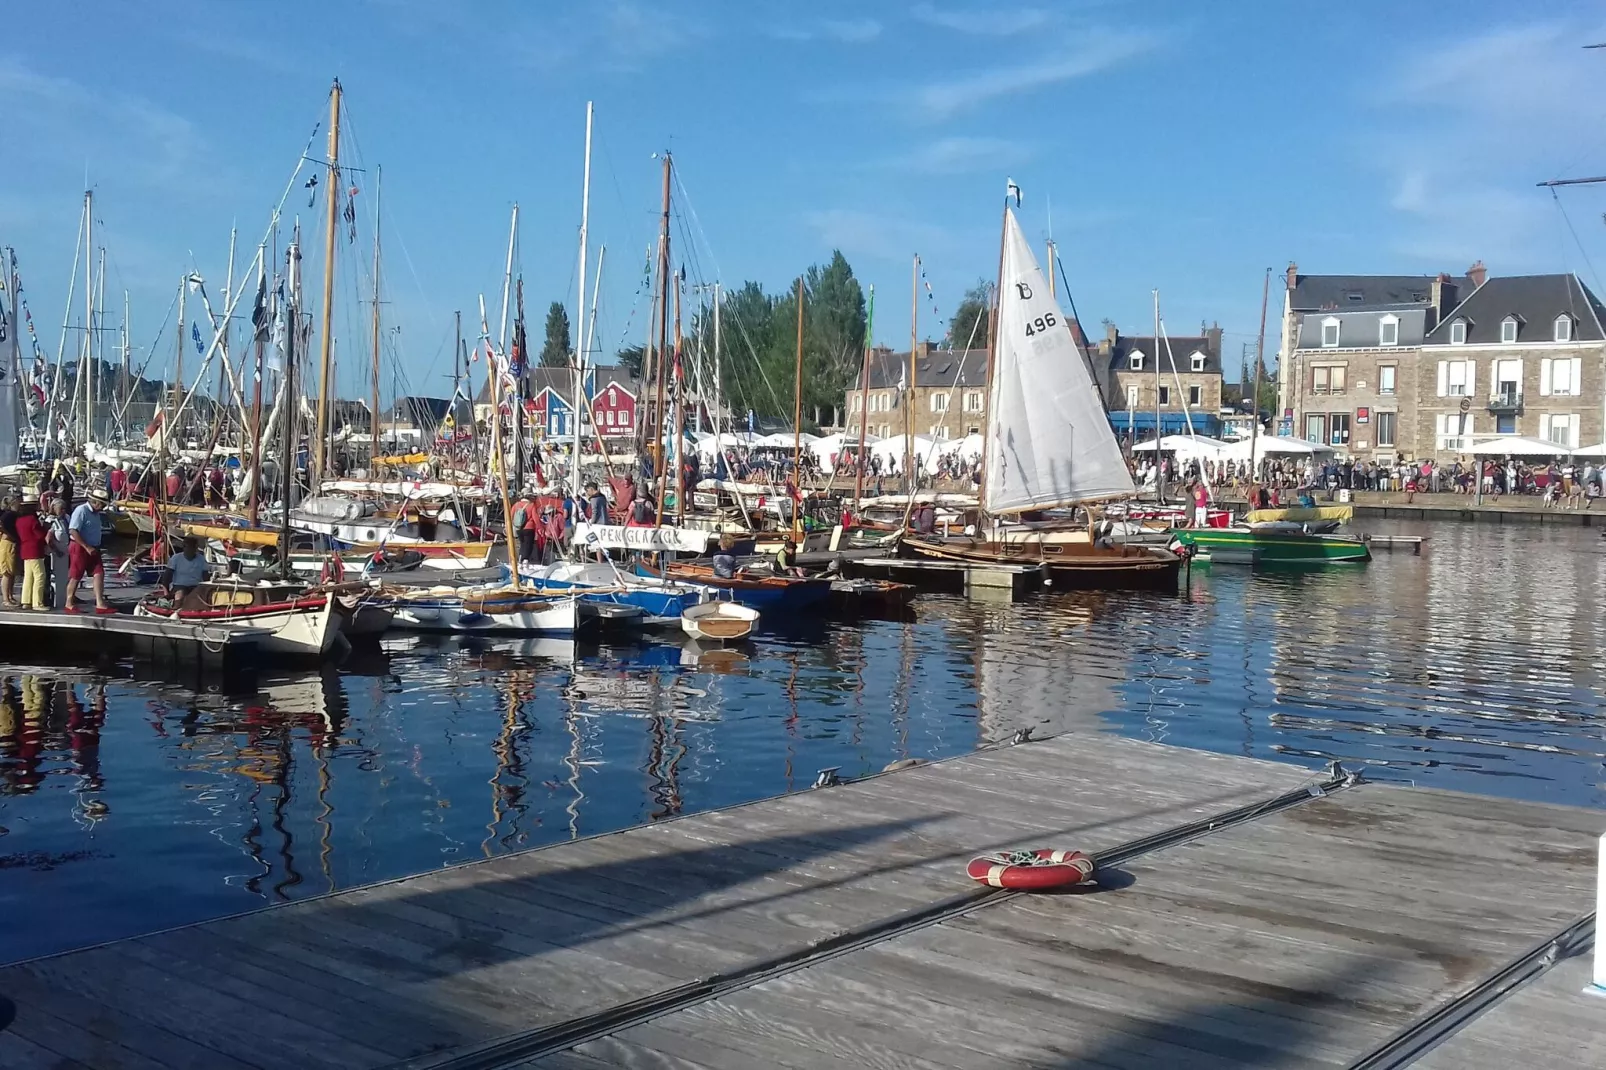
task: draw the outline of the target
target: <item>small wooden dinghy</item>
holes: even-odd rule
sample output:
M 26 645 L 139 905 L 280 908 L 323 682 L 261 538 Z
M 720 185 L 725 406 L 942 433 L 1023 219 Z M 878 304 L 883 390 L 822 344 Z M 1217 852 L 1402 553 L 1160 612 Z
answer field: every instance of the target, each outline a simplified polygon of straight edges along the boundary
M 716 601 L 701 604 L 687 608 L 681 615 L 682 630 L 693 639 L 711 642 L 736 642 L 748 637 L 759 618 L 758 610 L 733 602 Z

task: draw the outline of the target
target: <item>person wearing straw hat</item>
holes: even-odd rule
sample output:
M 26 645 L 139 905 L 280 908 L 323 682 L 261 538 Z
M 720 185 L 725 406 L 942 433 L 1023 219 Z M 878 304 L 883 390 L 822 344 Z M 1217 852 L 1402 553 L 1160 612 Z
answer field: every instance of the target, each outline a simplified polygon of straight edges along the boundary
M 105 489 L 97 486 L 90 491 L 87 500 L 73 511 L 69 525 L 70 536 L 68 581 L 63 610 L 69 613 L 78 613 L 75 602 L 78 584 L 86 574 L 91 577 L 95 597 L 97 614 L 108 615 L 117 612 L 105 601 L 104 586 L 104 568 L 101 549 L 103 530 L 101 513 L 108 503 L 109 497 Z
M 23 492 L 17 511 L 15 523 L 19 556 L 21 560 L 23 577 L 22 592 L 22 605 L 29 610 L 44 610 L 48 608 L 47 599 L 48 582 L 46 572 L 46 528 L 39 514 L 39 496 L 37 490 L 29 489 Z

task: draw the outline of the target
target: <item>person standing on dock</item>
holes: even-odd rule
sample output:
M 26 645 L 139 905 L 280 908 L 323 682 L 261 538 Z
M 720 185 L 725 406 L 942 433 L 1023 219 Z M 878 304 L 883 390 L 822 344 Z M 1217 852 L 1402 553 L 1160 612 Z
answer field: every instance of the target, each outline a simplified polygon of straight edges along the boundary
M 75 602 L 79 582 L 86 575 L 91 576 L 97 614 L 108 615 L 117 612 L 105 601 L 104 586 L 104 568 L 101 549 L 103 531 L 101 513 L 108 501 L 107 492 L 98 486 L 89 491 L 88 499 L 73 512 L 68 526 L 70 535 L 68 578 L 63 610 L 69 613 L 78 612 Z
M 65 593 L 69 568 L 70 535 L 67 524 L 67 505 L 61 497 L 53 497 L 48 510 L 46 543 L 48 551 L 47 568 L 52 605 L 56 608 L 66 607 Z
M 39 497 L 37 491 L 29 490 L 24 492 L 17 510 L 15 522 L 18 550 L 23 572 L 22 607 L 32 610 L 46 610 L 48 583 L 46 571 L 46 528 L 39 514 Z
M 15 608 L 17 604 L 15 593 L 15 581 L 20 569 L 16 525 L 17 513 L 14 507 L 14 501 L 8 494 L 0 504 L 0 603 L 6 608 Z
M 1191 486 L 1191 493 L 1193 505 L 1193 527 L 1202 528 L 1208 526 L 1208 513 L 1209 493 L 1202 480 L 1194 480 Z

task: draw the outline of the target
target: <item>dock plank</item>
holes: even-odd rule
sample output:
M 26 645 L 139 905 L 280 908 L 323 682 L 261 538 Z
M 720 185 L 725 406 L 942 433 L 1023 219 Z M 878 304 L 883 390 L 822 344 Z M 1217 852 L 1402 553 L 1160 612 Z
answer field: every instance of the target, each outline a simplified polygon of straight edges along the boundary
M 1097 850 L 1296 788 L 1312 775 L 1299 767 L 1184 751 L 1095 733 L 993 750 L 848 784 L 439 870 L 102 947 L 0 968 L 0 988 L 19 1000 L 24 1038 L 29 1004 L 42 1016 L 71 1021 L 86 999 L 105 1007 L 64 1057 L 79 1057 L 94 1042 L 112 1040 L 132 1053 L 126 1064 L 220 1068 L 336 1065 L 363 1069 L 472 1047 L 810 947 L 820 939 L 969 891 L 961 866 L 972 854 L 1004 844 L 1048 844 Z M 621 1052 L 669 1066 L 819 1065 L 824 1053 L 786 1054 L 790 1040 L 751 1020 L 724 1045 L 667 1028 L 576 1053 L 573 1060 L 603 1061 Z M 875 1065 L 916 1065 L 918 1032 L 895 1043 L 833 1032 L 833 1060 L 872 1059 Z M 270 1045 L 227 1033 L 224 1018 L 256 1015 L 289 1022 Z M 716 1007 L 702 1029 L 730 1018 Z M 243 964 L 233 975 L 224 968 L 233 956 Z
M 1524 1066 L 1606 1067 L 1606 998 L 1586 991 L 1592 974 L 1590 953 L 1562 960 L 1534 982 L 1508 996 L 1412 1064 L 1421 1070 L 1509 1070 L 1518 1052 Z

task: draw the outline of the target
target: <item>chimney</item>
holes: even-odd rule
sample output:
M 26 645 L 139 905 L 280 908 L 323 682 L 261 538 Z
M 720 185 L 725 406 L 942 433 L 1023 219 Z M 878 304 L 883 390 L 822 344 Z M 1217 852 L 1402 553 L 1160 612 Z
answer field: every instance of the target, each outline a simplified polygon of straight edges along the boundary
M 1295 288 L 1298 278 L 1298 270 L 1297 263 L 1291 261 L 1286 270 L 1286 288 L 1291 291 Z
M 1449 274 L 1441 273 L 1431 283 L 1431 304 L 1434 314 L 1434 326 L 1457 302 L 1457 287 Z
M 1486 267 L 1483 261 L 1480 259 L 1467 269 L 1467 275 L 1474 288 L 1481 287 L 1486 280 L 1488 272 Z
M 917 353 L 919 357 L 928 357 L 934 349 L 937 344 L 928 339 L 923 340 L 918 343 Z
M 1202 334 L 1206 342 L 1207 352 L 1220 356 L 1222 352 L 1221 348 L 1223 332 L 1218 322 L 1207 329 L 1202 326 Z
M 1105 338 L 1098 344 L 1098 353 L 1102 356 L 1109 356 L 1118 340 L 1119 334 L 1117 326 L 1112 322 L 1106 322 L 1105 327 Z

